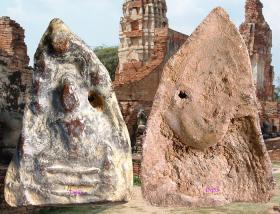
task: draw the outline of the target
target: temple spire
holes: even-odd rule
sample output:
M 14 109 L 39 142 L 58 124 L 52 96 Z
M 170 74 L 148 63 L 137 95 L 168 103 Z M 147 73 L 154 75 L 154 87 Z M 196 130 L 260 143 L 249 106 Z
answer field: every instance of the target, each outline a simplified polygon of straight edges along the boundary
M 271 49 L 272 45 L 272 32 L 268 24 L 265 20 L 263 14 L 263 5 L 260 0 L 247 0 L 245 7 L 245 22 L 242 23 L 240 27 L 240 32 L 247 46 L 249 54 L 251 59 L 252 69 L 253 75 L 257 90 L 257 94 L 258 98 L 262 101 L 273 100 L 274 94 L 274 90 L 273 81 L 274 75 L 273 66 L 271 65 L 272 59 Z
M 168 27 L 168 20 L 166 16 L 167 8 L 165 0 L 125 0 L 123 6 L 123 16 L 120 22 L 120 40 L 119 55 L 120 65 L 121 71 L 127 63 L 136 62 L 141 66 L 147 62 L 151 57 L 154 49 L 155 37 L 155 29 Z
M 263 14 L 262 8 L 263 10 L 263 5 L 260 0 L 246 0 L 245 13 L 245 18 L 246 22 L 254 23 L 258 22 L 262 22 L 265 21 Z

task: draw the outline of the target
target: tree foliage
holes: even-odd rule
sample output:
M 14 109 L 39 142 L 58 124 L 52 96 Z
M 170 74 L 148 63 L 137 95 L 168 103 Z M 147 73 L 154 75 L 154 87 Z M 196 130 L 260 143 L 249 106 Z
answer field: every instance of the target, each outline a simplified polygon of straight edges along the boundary
M 115 76 L 115 72 L 117 68 L 119 62 L 118 55 L 118 47 L 114 46 L 109 47 L 105 46 L 100 46 L 95 48 L 94 47 L 94 51 L 97 56 L 107 69 L 109 73 L 112 80 L 114 80 Z

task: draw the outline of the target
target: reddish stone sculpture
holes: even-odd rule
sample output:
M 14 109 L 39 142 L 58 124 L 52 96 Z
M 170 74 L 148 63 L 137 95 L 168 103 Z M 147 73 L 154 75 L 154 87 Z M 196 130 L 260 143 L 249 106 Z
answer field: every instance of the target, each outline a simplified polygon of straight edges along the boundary
M 223 9 L 215 8 L 165 67 L 162 76 L 148 123 L 147 132 L 143 147 L 142 178 L 142 187 L 144 198 L 154 205 L 167 206 L 184 206 L 197 207 L 221 205 L 235 201 L 254 202 L 265 202 L 270 199 L 274 185 L 270 160 L 262 138 L 257 111 L 255 89 L 253 82 L 249 56 L 242 37 Z

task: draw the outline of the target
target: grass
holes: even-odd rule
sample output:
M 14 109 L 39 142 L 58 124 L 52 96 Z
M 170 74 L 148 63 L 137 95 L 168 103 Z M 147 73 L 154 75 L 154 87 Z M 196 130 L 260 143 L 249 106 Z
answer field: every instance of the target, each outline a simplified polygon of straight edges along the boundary
M 274 168 L 280 168 L 280 162 L 275 162 L 272 164 Z
M 133 176 L 133 182 L 134 186 L 141 186 L 141 182 L 140 177 L 136 176 Z

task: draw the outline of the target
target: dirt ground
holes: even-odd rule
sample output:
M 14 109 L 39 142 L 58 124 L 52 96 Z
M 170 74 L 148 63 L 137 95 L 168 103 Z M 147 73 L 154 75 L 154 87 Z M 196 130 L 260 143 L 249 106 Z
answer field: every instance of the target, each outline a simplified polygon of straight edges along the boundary
M 275 195 L 270 202 L 265 204 L 241 203 L 233 203 L 225 206 L 213 208 L 194 209 L 182 208 L 167 208 L 153 207 L 143 200 L 140 187 L 134 187 L 133 198 L 129 203 L 116 205 L 90 205 L 67 207 L 60 207 L 46 208 L 40 211 L 40 214 L 93 214 L 97 213 L 104 214 L 145 214 L 176 214 L 215 214 L 221 214 L 225 213 L 230 214 L 275 214 L 280 213 L 280 163 L 273 163 L 273 170 L 275 178 L 277 182 L 277 186 L 275 191 Z M 277 207 L 279 207 L 279 211 L 277 211 Z

